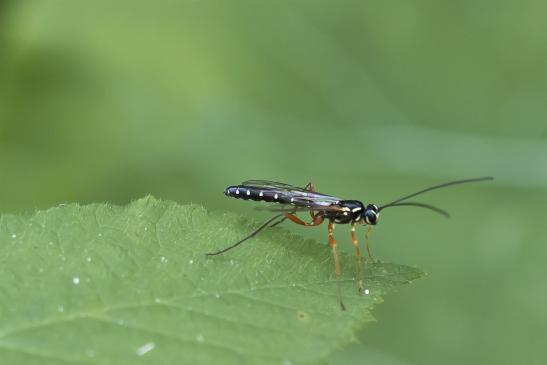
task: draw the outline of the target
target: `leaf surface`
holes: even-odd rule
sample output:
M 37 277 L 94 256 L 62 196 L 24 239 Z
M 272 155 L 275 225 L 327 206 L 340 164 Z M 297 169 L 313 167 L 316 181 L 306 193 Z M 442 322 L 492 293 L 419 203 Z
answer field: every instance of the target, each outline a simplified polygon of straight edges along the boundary
M 325 245 L 304 239 L 281 228 L 270 229 L 244 245 L 221 256 L 206 258 L 205 253 L 221 248 L 247 234 L 258 223 L 233 214 L 213 214 L 198 206 L 178 204 L 147 197 L 123 207 L 100 204 L 81 206 L 74 204 L 49 209 L 26 217 L 7 215 L 0 219 L 0 356 L 3 364 L 257 364 L 308 364 L 322 362 L 332 351 L 355 340 L 354 331 L 372 319 L 370 310 L 390 288 L 414 280 L 423 274 L 418 268 L 385 263 L 365 265 L 365 285 L 370 294 L 359 296 L 353 279 L 355 258 L 341 253 L 344 278 L 339 282 L 347 311 L 340 311 L 330 249 Z

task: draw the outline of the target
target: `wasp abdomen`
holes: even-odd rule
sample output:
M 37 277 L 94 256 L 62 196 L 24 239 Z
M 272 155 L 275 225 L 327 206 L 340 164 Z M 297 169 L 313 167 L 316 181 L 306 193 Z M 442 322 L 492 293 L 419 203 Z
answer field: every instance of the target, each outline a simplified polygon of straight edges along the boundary
M 276 202 L 286 204 L 291 202 L 291 197 L 286 194 L 281 193 L 274 191 L 249 187 L 242 185 L 236 186 L 230 186 L 225 189 L 225 195 L 231 197 L 239 199 L 258 201 L 272 202 Z

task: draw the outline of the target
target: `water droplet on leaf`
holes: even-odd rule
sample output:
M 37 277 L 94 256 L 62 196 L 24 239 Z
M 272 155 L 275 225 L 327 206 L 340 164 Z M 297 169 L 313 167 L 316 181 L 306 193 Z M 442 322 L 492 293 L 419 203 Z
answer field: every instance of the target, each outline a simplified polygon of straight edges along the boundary
M 138 356 L 142 356 L 151 351 L 154 349 L 155 345 L 153 342 L 149 342 L 137 348 L 136 353 Z

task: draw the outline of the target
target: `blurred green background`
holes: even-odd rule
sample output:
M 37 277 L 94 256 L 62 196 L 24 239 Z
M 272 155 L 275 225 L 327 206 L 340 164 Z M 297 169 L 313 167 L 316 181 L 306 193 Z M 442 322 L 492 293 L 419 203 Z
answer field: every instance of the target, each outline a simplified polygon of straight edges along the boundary
M 438 191 L 419 199 L 449 209 L 454 217 L 447 221 L 429 212 L 411 208 L 387 210 L 371 238 L 375 255 L 383 260 L 420 266 L 430 275 L 390 297 L 375 312 L 378 322 L 358 333 L 361 342 L 332 355 L 331 364 L 544 364 L 547 359 L 547 248 L 544 231 L 547 193 L 547 3 L 543 1 L 378 1 L 155 1 L 0 1 L 0 212 L 27 212 L 66 202 L 111 202 L 122 204 L 147 194 L 184 203 L 198 203 L 218 212 L 229 210 L 260 217 L 251 204 L 224 198 L 223 187 L 251 178 L 279 180 L 301 186 L 313 179 L 321 192 L 380 204 L 427 186 L 454 179 L 494 174 L 496 181 Z M 346 226 L 337 230 L 341 248 L 353 252 Z M 325 241 L 324 229 L 307 230 L 287 225 L 289 229 Z

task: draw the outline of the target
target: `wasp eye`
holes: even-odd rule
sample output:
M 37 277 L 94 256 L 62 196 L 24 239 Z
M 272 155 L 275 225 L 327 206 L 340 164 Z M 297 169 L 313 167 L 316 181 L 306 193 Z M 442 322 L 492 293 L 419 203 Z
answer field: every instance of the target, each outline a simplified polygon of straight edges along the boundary
M 376 212 L 370 209 L 365 212 L 365 219 L 366 223 L 372 225 L 376 225 L 377 223 L 377 218 L 378 216 Z
M 371 210 L 377 213 L 379 212 L 379 209 L 377 205 L 373 204 L 368 204 L 366 208 L 367 210 Z

